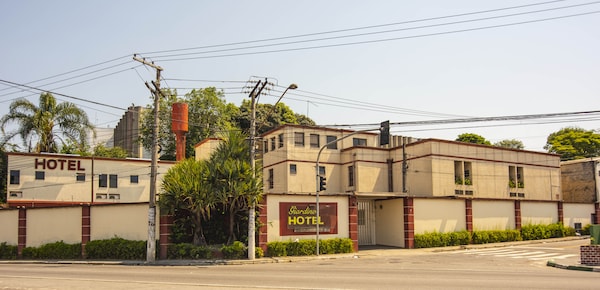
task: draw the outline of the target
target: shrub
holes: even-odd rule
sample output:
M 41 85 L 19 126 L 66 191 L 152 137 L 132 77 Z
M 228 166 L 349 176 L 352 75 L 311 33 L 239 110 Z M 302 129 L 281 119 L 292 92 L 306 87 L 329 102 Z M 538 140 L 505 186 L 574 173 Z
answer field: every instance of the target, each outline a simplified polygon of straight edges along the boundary
M 18 248 L 17 246 L 9 245 L 8 246 L 6 242 L 2 242 L 1 244 L 0 242 L 0 259 L 7 260 L 13 260 L 17 258 L 18 252 Z
M 57 242 L 45 244 L 39 247 L 28 247 L 24 248 L 22 254 L 23 258 L 28 259 L 77 259 L 81 258 L 81 243 L 73 244 L 67 244 L 62 241 Z
M 575 235 L 575 230 L 570 227 L 566 227 L 561 223 L 554 223 L 556 224 L 544 225 L 539 224 L 533 225 L 528 225 L 522 226 L 521 231 L 524 240 L 535 240 L 542 239 L 555 238 Z
M 474 231 L 472 235 L 472 244 L 482 244 L 502 242 L 521 241 L 522 239 L 520 231 L 516 230 L 491 230 L 487 231 Z
M 309 240 L 300 240 L 284 242 L 271 242 L 267 244 L 267 255 L 271 257 L 294 256 L 301 256 L 314 255 L 316 251 L 316 241 L 311 239 Z M 319 240 L 319 250 L 321 254 L 353 253 L 353 243 L 351 239 L 347 238 L 331 238 L 333 239 Z
M 415 248 L 427 248 L 434 247 L 455 246 L 468 244 L 471 238 L 470 232 L 466 231 L 462 231 L 458 232 L 443 233 L 435 232 L 427 232 L 423 234 L 415 234 L 414 239 Z
M 590 235 L 590 229 L 592 225 L 593 224 L 588 224 L 586 225 L 582 228 L 581 233 L 583 235 Z
M 264 252 L 262 248 L 258 247 L 256 247 L 255 250 L 255 256 L 258 258 L 260 258 L 264 257 Z
M 246 251 L 247 247 L 241 242 L 240 241 L 236 241 L 231 245 L 226 245 L 221 248 L 221 252 L 223 253 L 223 257 L 227 259 L 241 259 L 246 257 Z
M 144 260 L 146 257 L 146 241 L 141 240 L 137 241 L 127 240 L 117 237 L 104 240 L 96 240 L 88 242 L 85 248 L 86 258 L 91 259 L 110 259 L 133 260 Z
M 208 259 L 212 258 L 212 253 L 211 249 L 205 246 L 196 246 L 190 243 L 180 243 L 169 247 L 168 258 L 171 259 Z
M 271 257 L 278 257 L 287 256 L 287 250 L 286 243 L 284 242 L 270 242 L 268 243 L 267 244 L 267 255 Z

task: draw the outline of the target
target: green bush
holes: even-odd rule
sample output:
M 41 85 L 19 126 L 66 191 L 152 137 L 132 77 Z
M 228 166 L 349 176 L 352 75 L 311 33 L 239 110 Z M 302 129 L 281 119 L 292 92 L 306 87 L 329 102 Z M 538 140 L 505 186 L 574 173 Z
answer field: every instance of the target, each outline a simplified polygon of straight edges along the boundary
M 255 257 L 260 258 L 264 257 L 264 252 L 262 248 L 258 247 L 256 247 L 255 250 Z
M 482 244 L 504 242 L 517 241 L 521 241 L 522 239 L 520 231 L 516 230 L 491 230 L 487 231 L 473 231 L 472 236 L 471 244 Z
M 77 259 L 81 258 L 81 243 L 73 244 L 67 244 L 62 241 L 57 242 L 45 244 L 39 247 L 27 247 L 23 249 L 22 253 L 22 257 L 26 259 Z
M 87 243 L 85 249 L 87 259 L 109 259 L 132 260 L 146 260 L 146 241 L 141 240 L 137 241 L 126 240 L 122 238 L 116 237 L 115 238 L 103 240 L 95 240 Z
M 590 229 L 592 225 L 593 224 L 588 224 L 586 225 L 582 228 L 581 233 L 583 235 L 590 235 Z
M 231 245 L 226 245 L 221 248 L 221 252 L 222 252 L 224 258 L 229 259 L 241 259 L 245 258 L 247 255 L 246 249 L 248 248 L 240 241 L 236 241 Z
M 169 247 L 168 258 L 171 259 L 208 259 L 212 258 L 212 252 L 210 248 L 205 246 L 196 246 L 190 243 L 179 243 L 181 244 L 176 244 Z
M 532 225 L 528 225 L 522 226 L 521 230 L 522 236 L 524 240 L 535 240 L 542 239 L 555 238 L 575 235 L 575 230 L 570 227 L 566 227 L 561 223 L 554 223 L 556 224 L 544 225 L 540 224 Z
M 424 248 L 437 247 L 452 246 L 465 245 L 469 243 L 471 236 L 468 231 L 461 231 L 457 232 L 444 233 L 434 232 L 427 232 L 423 234 L 415 234 L 414 239 L 415 248 Z
M 17 258 L 18 252 L 18 248 L 17 246 L 9 245 L 8 246 L 6 242 L 2 242 L 1 244 L 0 242 L 0 259 L 7 260 L 13 260 Z
M 316 241 L 312 239 L 302 240 L 283 242 L 271 242 L 267 244 L 267 255 L 271 257 L 294 256 L 301 256 L 314 255 L 316 252 Z M 333 239 L 319 240 L 319 248 L 320 254 L 353 253 L 353 243 L 351 239 L 347 238 L 331 238 Z

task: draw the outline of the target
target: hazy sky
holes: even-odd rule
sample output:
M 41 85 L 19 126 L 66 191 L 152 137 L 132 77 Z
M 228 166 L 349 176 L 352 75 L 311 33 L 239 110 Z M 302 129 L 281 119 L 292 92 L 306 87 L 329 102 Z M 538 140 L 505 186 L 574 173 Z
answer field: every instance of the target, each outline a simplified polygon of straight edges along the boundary
M 283 101 L 297 113 L 306 114 L 320 125 L 345 124 L 376 124 L 389 119 L 392 123 L 453 118 L 541 114 L 600 110 L 597 99 L 600 91 L 600 12 L 600 1 L 469 1 L 465 0 L 383 1 L 62 1 L 0 0 L 0 80 L 24 84 L 97 103 L 86 102 L 58 95 L 58 99 L 73 102 L 85 109 L 91 121 L 99 127 L 114 127 L 127 107 L 133 104 L 144 106 L 152 101 L 144 82 L 154 79 L 154 71 L 132 60 L 133 53 L 139 53 L 164 68 L 162 87 L 176 88 L 181 96 L 193 88 L 212 86 L 225 90 L 227 101 L 238 104 L 248 96 L 248 81 L 266 77 L 277 85 L 258 101 L 273 104 L 290 83 L 297 83 L 299 88 L 286 94 Z M 428 126 L 392 126 L 392 134 L 451 139 L 464 132 L 478 133 L 492 142 L 513 138 L 523 141 L 528 150 L 542 151 L 547 136 L 563 127 L 578 126 L 588 130 L 600 128 L 600 113 L 589 116 L 502 122 L 448 124 Z M 5 115 L 12 100 L 24 97 L 37 104 L 40 91 L 16 89 L 0 81 L 0 112 Z

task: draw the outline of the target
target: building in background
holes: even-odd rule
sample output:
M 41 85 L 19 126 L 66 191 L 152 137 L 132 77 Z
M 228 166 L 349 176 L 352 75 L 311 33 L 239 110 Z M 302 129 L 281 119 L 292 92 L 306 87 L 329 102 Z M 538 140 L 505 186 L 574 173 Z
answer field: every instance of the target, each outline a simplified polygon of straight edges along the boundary
M 131 158 L 143 158 L 147 159 L 151 158 L 151 153 L 145 149 L 139 140 L 141 129 L 141 119 L 144 108 L 140 106 L 130 106 L 119 121 L 114 130 L 114 146 L 123 148 Z
M 588 203 L 597 203 L 600 199 L 600 164 L 599 166 L 600 157 L 581 159 L 561 162 L 561 173 L 562 191 L 565 202 Z

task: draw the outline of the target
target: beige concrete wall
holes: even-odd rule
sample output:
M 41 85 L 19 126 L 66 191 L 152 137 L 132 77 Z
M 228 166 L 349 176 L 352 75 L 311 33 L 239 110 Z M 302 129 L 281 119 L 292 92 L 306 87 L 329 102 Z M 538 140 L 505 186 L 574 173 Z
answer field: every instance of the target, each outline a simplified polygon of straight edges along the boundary
M 376 242 L 378 245 L 382 245 L 398 247 L 405 247 L 404 238 L 404 216 L 403 212 L 404 204 L 402 199 L 393 199 L 389 200 L 380 200 L 375 202 L 376 234 Z
M 472 200 L 473 228 L 474 231 L 483 230 L 510 230 L 515 228 L 514 201 L 482 200 Z
M 148 234 L 148 204 L 121 204 L 123 205 L 97 206 L 91 208 L 91 231 L 90 235 L 91 240 L 95 240 L 110 239 L 116 237 L 131 240 L 147 240 Z M 157 219 L 157 226 L 156 236 L 158 240 L 159 234 L 158 229 L 159 225 L 158 220 L 159 214 L 158 210 L 156 215 Z
M 81 230 L 82 212 L 81 207 L 63 207 L 59 208 L 32 208 L 27 210 L 27 234 L 26 247 L 37 247 L 44 244 L 62 241 L 69 244 L 80 243 L 82 234 Z
M 591 215 L 595 212 L 594 204 L 565 203 L 563 205 L 563 225 L 573 227 L 575 223 L 581 223 L 582 227 L 588 224 L 592 224 Z
M 0 243 L 4 242 L 8 245 L 18 245 L 18 210 L 12 210 L 4 209 L 0 211 Z
M 439 233 L 461 231 L 466 229 L 465 206 L 464 200 L 460 199 L 456 200 L 452 199 L 414 199 L 414 234 L 421 234 L 427 232 L 441 232 Z
M 558 222 L 558 206 L 556 202 L 533 202 L 521 201 L 521 225 L 529 225 L 544 224 L 542 225 L 552 224 Z
M 267 199 L 267 214 L 268 218 L 267 225 L 267 242 L 282 241 L 288 241 L 298 239 L 315 239 L 315 235 L 280 236 L 279 202 L 300 202 L 315 203 L 315 196 L 293 196 L 269 195 Z M 338 234 L 320 234 L 320 239 L 341 238 L 349 238 L 348 201 L 348 196 L 325 196 L 321 195 L 319 199 L 319 203 L 330 202 L 334 202 L 338 204 L 337 208 L 338 216 Z

